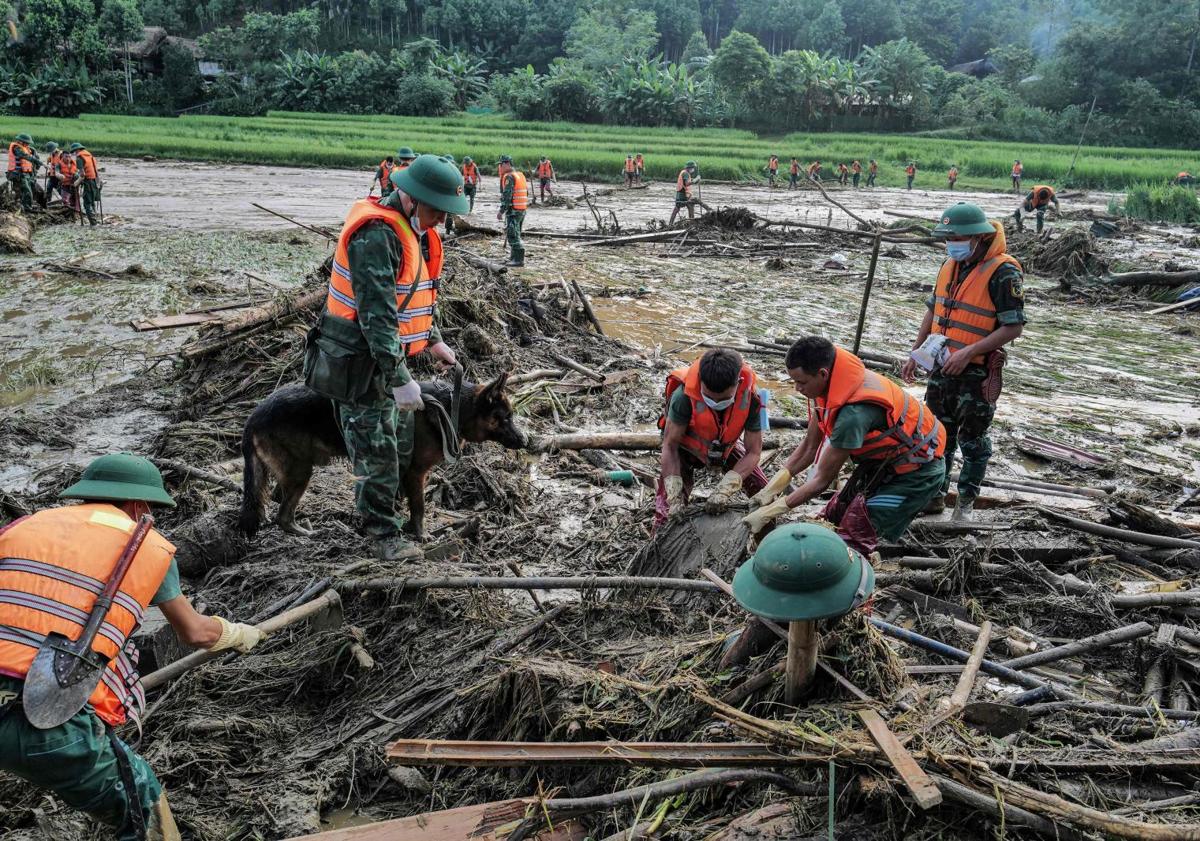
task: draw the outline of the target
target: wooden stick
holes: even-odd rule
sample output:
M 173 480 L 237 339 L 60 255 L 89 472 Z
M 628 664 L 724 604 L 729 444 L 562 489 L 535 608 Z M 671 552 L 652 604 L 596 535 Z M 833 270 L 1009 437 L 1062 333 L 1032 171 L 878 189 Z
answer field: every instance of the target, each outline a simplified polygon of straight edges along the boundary
M 1200 712 L 1167 708 L 1148 707 L 1091 701 L 1067 700 L 1028 705 L 1026 709 L 1033 715 L 1038 716 L 1066 710 L 1085 712 L 1121 717 L 1135 717 L 1155 719 L 1161 717 L 1173 720 L 1188 721 L 1200 721 Z
M 786 668 L 785 703 L 796 707 L 815 674 L 819 642 L 819 637 L 814 620 L 797 620 L 789 623 Z
M 1200 541 L 1182 539 L 1127 530 L 1095 523 L 1070 516 L 1056 510 L 1042 506 L 1034 506 L 1040 513 L 1076 530 L 1135 544 L 1167 548 L 1200 549 Z
M 318 598 L 287 611 L 256 626 L 263 633 L 269 635 L 291 625 L 304 621 L 318 614 L 340 606 L 340 597 L 336 590 L 328 590 Z M 225 655 L 226 651 L 212 652 L 203 649 L 186 656 L 142 678 L 141 683 L 144 690 L 148 691 L 158 687 L 205 663 Z
M 568 368 L 589 377 L 602 383 L 605 382 L 605 376 L 564 355 L 554 351 L 549 351 L 549 355 L 556 361 Z
M 881 242 L 881 236 L 877 234 L 874 238 L 869 267 L 862 298 L 860 310 L 852 352 L 857 355 L 860 348 L 865 319 L 873 285 L 878 258 Z
M 601 324 L 594 311 L 588 298 L 575 279 L 570 279 L 570 285 L 578 296 L 587 317 L 594 327 L 598 334 L 605 335 Z
M 189 477 L 231 490 L 241 492 L 242 486 L 228 477 L 218 475 L 209 471 L 193 467 L 178 461 L 156 457 L 152 460 L 162 468 L 174 471 L 185 475 Z
M 493 274 L 502 275 L 506 274 L 508 270 L 504 264 L 489 260 L 460 245 L 457 244 L 453 246 L 453 252 L 471 266 L 481 269 Z
M 942 803 L 942 795 L 938 787 L 897 739 L 877 712 L 872 709 L 859 709 L 858 714 L 873 739 L 882 751 L 917 803 L 922 809 L 926 810 Z
M 719 588 L 710 582 L 697 580 L 659 577 L 611 576 L 579 577 L 491 577 L 479 576 L 475 577 L 428 577 L 424 578 L 384 577 L 346 579 L 338 582 L 339 588 L 350 593 L 392 589 L 409 590 L 443 589 L 460 590 L 482 589 L 489 590 L 539 590 L 652 589 L 675 590 L 698 592 L 719 592 Z
M 255 202 L 250 203 L 256 208 L 283 219 L 295 225 L 317 234 L 329 240 L 335 240 L 338 238 L 331 232 L 324 229 L 315 227 L 302 223 L 291 217 L 265 207 Z
M 962 710 L 966 705 L 974 688 L 974 684 L 991 638 L 993 627 L 991 621 L 985 620 L 981 625 L 978 637 L 956 687 L 950 698 L 950 710 L 956 712 Z
M 1023 669 L 1059 661 L 1076 655 L 1093 651 L 1150 635 L 1156 629 L 1147 622 L 1140 622 L 1135 624 L 1119 628 L 1081 639 L 1077 641 L 1012 659 L 1003 662 L 1004 666 L 1011 669 Z
M 931 776 L 940 790 L 946 797 L 961 804 L 992 815 L 1002 820 L 1007 825 L 1025 826 L 1050 838 L 1066 841 L 1084 841 L 1085 836 L 1068 826 L 1064 826 L 1046 818 L 979 792 L 945 776 L 935 774 Z

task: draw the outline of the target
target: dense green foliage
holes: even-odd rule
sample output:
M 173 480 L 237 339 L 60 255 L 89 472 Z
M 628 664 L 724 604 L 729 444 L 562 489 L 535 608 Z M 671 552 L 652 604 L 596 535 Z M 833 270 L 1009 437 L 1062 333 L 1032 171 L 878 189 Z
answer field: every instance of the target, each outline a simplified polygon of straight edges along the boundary
M 1113 209 L 1130 217 L 1149 221 L 1187 224 L 1200 223 L 1200 201 L 1194 188 L 1170 185 L 1153 185 L 1141 184 L 1130 188 L 1126 195 L 1124 203 L 1115 205 Z
M 872 134 L 793 134 L 778 140 L 763 140 L 746 131 L 709 128 L 688 130 L 520 121 L 493 116 L 458 115 L 439 119 L 275 112 L 256 118 L 189 116 L 181 118 L 142 118 L 86 114 L 75 120 L 0 117 L 0 134 L 30 130 L 37 141 L 84 142 L 100 156 L 123 155 L 273 164 L 352 167 L 371 166 L 403 144 L 422 152 L 473 156 L 489 173 L 500 154 L 509 153 L 528 170 L 542 154 L 550 156 L 561 176 L 617 181 L 626 154 L 643 152 L 650 178 L 671 181 L 687 159 L 695 159 L 708 179 L 760 177 L 768 155 L 781 154 L 784 172 L 792 154 L 805 163 L 818 158 L 826 162 L 877 159 L 882 185 L 902 185 L 904 164 L 911 159 L 919 163 L 918 188 L 944 188 L 946 168 L 956 163 L 960 171 L 959 187 L 1006 189 L 1012 159 L 1025 160 L 1028 183 L 1046 180 L 1062 187 L 1075 150 L 1072 146 L 1030 145 Z M 1081 156 L 1069 183 L 1082 186 L 1118 188 L 1141 182 L 1161 181 L 1184 168 L 1189 153 L 1178 151 L 1092 147 Z
M 23 113 L 71 113 L 102 96 L 105 110 L 166 113 L 202 104 L 221 114 L 261 114 L 270 109 L 428 115 L 466 109 L 509 112 L 521 118 L 655 126 L 749 126 L 761 131 L 922 131 L 957 137 L 1062 143 L 1086 130 L 1089 143 L 1200 148 L 1200 0 L 972 0 L 967 4 L 941 0 L 486 0 L 379 0 L 349 4 L 318 0 L 9 0 L 20 35 L 7 54 L 9 76 L 36 74 L 53 64 L 69 75 L 89 70 L 88 91 L 67 106 L 46 104 L 43 95 L 7 89 L 3 109 Z M 186 78 L 135 80 L 127 87 L 121 46 L 144 22 L 193 39 L 228 72 L 205 88 Z M 947 70 L 955 63 L 987 60 L 991 75 L 983 79 Z

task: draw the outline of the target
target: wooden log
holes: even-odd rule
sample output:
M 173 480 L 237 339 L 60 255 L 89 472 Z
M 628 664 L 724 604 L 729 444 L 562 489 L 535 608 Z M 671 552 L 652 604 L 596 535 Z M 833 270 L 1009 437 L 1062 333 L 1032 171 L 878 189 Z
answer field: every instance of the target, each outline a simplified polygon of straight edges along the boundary
M 1195 306 L 1200 306 L 1200 303 L 1194 298 L 1178 301 L 1171 304 L 1146 311 L 1144 315 L 1155 315 Z
M 1012 669 L 1024 669 L 1059 661 L 1081 654 L 1102 649 L 1107 647 L 1147 636 L 1154 632 L 1154 627 L 1147 622 L 1141 622 L 1101 633 L 1053 648 L 1040 651 L 1006 661 L 1002 665 Z
M 612 765 L 638 767 L 692 768 L 824 764 L 829 758 L 824 754 L 786 751 L 782 752 L 759 742 L 637 742 L 603 741 L 577 742 L 526 742 L 420 739 L 398 739 L 386 747 L 386 759 L 390 764 L 416 766 L 527 767 L 585 765 Z
M 605 335 L 602 326 L 593 309 L 588 297 L 581 288 L 575 279 L 571 279 L 570 284 L 580 301 L 586 315 L 598 334 Z
M 897 739 L 877 712 L 872 709 L 859 709 L 858 714 L 872 737 L 919 806 L 926 810 L 942 803 L 942 795 L 934 781 L 924 771 L 909 752 Z
M 979 633 L 970 656 L 965 666 L 954 691 L 950 699 L 949 708 L 953 713 L 962 710 L 966 705 L 970 698 L 980 666 L 985 655 L 991 638 L 993 627 L 991 621 L 985 620 L 981 624 Z
M 291 609 L 256 626 L 263 633 L 269 635 L 292 625 L 302 622 L 326 611 L 340 610 L 341 601 L 337 590 L 327 590 L 323 595 L 316 599 Z M 229 653 L 225 651 L 213 652 L 202 650 L 186 656 L 142 678 L 141 683 L 144 690 L 149 691 L 162 685 L 203 664 Z
M 270 322 L 278 321 L 308 310 L 315 310 L 323 304 L 327 296 L 327 290 L 323 287 L 306 291 L 298 295 L 285 298 L 279 298 L 260 306 L 244 309 L 221 319 L 217 325 L 224 333 L 232 333 L 252 328 Z
M 228 477 L 213 473 L 209 471 L 194 467 L 178 461 L 156 457 L 152 460 L 161 468 L 174 471 L 189 477 L 228 489 L 239 492 L 243 490 L 241 485 Z
M 789 623 L 786 665 L 785 702 L 793 706 L 797 706 L 815 675 L 819 643 L 819 635 L 814 621 L 797 620 Z
M 939 774 L 933 774 L 932 778 L 942 793 L 949 799 L 979 811 L 987 813 L 1000 820 L 1007 826 L 1028 827 L 1052 839 L 1062 839 L 1062 841 L 1084 841 L 1085 836 L 1068 826 L 1062 826 L 1051 820 L 979 792 L 954 780 Z
M 1167 708 L 1147 707 L 1093 701 L 1065 700 L 1028 705 L 1026 709 L 1033 715 L 1044 715 L 1061 711 L 1074 711 L 1094 713 L 1100 715 L 1137 717 L 1154 719 L 1160 716 L 1171 720 L 1188 721 L 1200 720 L 1200 712 Z
M 566 356 L 555 351 L 549 351 L 549 355 L 556 361 L 568 368 L 584 375 L 592 379 L 603 383 L 605 380 L 605 376 L 597 372 Z
M 1128 806 L 1113 810 L 1112 815 L 1129 815 L 1143 813 L 1148 813 L 1172 809 L 1183 806 L 1192 806 L 1200 803 L 1200 793 L 1191 793 L 1175 797 Z
M 348 592 L 361 592 L 396 589 L 413 591 L 431 589 L 470 590 L 540 590 L 655 589 L 700 592 L 720 592 L 719 588 L 711 582 L 688 579 L 653 577 L 621 576 L 569 577 L 562 576 L 521 577 L 381 577 L 344 579 L 338 582 L 339 589 Z
M 1129 543 L 1157 547 L 1191 549 L 1200 549 L 1200 541 L 1183 539 L 1132 531 L 1100 524 L 1070 516 L 1059 511 L 1041 506 L 1035 506 L 1037 510 L 1045 516 L 1076 530 Z
M 521 821 L 538 802 L 535 797 L 479 804 L 423 813 L 417 815 L 358 826 L 346 827 L 309 835 L 293 837 L 287 841 L 397 841 L 401 839 L 419 839 L 423 841 L 508 841 L 517 822 Z M 587 835 L 586 829 L 577 823 L 568 821 L 551 829 L 543 827 L 534 837 L 539 841 L 582 841 Z
M 456 243 L 452 248 L 452 253 L 459 257 L 469 265 L 496 275 L 502 275 L 507 274 L 508 270 L 504 264 L 490 260 Z
M 1193 270 L 1179 271 L 1139 271 L 1109 274 L 1101 280 L 1107 285 L 1121 287 L 1163 286 L 1170 287 L 1196 283 L 1200 283 L 1200 270 Z
M 252 206 L 258 209 L 283 219 L 297 226 L 319 235 L 329 240 L 335 240 L 338 238 L 332 232 L 326 229 L 313 226 L 300 222 L 294 218 L 265 207 L 255 202 L 251 202 Z
M 874 239 L 870 259 L 869 267 L 864 287 L 852 351 L 855 355 L 859 354 L 863 330 L 877 265 L 881 242 L 881 237 L 877 234 Z
M 561 369 L 536 369 L 529 372 L 512 375 L 507 380 L 507 385 L 511 387 L 537 381 L 543 379 L 560 379 L 565 376 L 566 371 Z

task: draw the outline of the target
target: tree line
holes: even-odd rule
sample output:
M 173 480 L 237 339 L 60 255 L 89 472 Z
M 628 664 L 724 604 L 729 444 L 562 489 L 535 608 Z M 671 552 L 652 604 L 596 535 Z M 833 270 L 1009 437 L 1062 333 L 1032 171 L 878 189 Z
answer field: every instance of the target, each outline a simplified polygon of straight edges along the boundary
M 17 32 L 0 73 L 0 108 L 8 112 L 69 114 L 94 109 L 164 114 L 203 104 L 218 113 L 251 114 L 271 109 L 435 115 L 468 108 L 510 112 L 522 118 L 679 126 L 739 126 L 763 131 L 830 130 L 932 131 L 955 137 L 1060 142 L 1088 126 L 1089 141 L 1111 145 L 1200 146 L 1200 0 L 972 0 L 730 0 L 344 0 L 20 0 L 8 10 Z M 190 56 L 168 47 L 161 78 L 126 79 L 119 45 L 139 37 L 144 23 L 198 39 L 208 59 L 220 62 L 226 73 L 214 82 L 201 82 Z M 985 79 L 949 69 L 968 61 Z

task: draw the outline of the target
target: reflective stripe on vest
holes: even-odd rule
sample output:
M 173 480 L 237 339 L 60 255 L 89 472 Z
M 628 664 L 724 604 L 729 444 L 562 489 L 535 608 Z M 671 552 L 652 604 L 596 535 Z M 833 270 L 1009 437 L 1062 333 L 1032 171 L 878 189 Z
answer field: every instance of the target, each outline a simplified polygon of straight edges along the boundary
M 756 389 L 756 375 L 748 365 L 743 364 L 731 406 L 723 412 L 721 417 L 704 402 L 699 373 L 699 359 L 690 366 L 673 371 L 668 377 L 665 392 L 664 412 L 659 421 L 660 428 L 665 428 L 669 405 L 676 390 L 682 387 L 691 404 L 691 415 L 688 426 L 680 442 L 680 447 L 693 455 L 703 464 L 708 465 L 721 463 L 728 457 L 741 438 L 750 415 L 751 402 Z M 720 461 L 713 458 L 713 454 L 719 454 Z
M 97 597 L 112 572 L 136 524 L 115 506 L 96 503 L 48 509 L 22 519 L 0 534 L 0 673 L 23 679 L 44 637 L 55 631 L 73 640 L 79 637 Z M 170 567 L 175 547 L 153 529 L 139 550 L 91 647 L 108 661 L 99 683 L 88 701 L 100 718 L 114 727 L 139 714 L 145 703 L 136 672 L 136 653 L 131 638 Z
M 514 211 L 523 211 L 527 209 L 528 205 L 528 188 L 526 179 L 524 173 L 519 171 L 514 170 L 505 177 L 512 179 L 511 209 Z
M 8 156 L 8 172 L 19 171 L 23 173 L 28 173 L 33 172 L 33 162 L 26 158 L 18 158 L 15 151 L 19 149 L 27 155 L 31 152 L 30 147 L 25 144 L 15 141 L 9 144 Z
M 1002 265 L 1010 263 L 1020 269 L 1019 261 L 1007 254 L 993 252 L 1003 247 L 1003 243 L 994 242 L 990 256 L 983 260 L 963 279 L 957 279 L 958 263 L 949 259 L 943 262 L 935 287 L 932 332 L 946 336 L 946 345 L 957 350 L 991 334 L 998 326 L 996 309 L 990 295 L 989 286 L 991 278 Z M 973 357 L 972 362 L 981 365 L 986 357 L 981 354 Z
M 350 239 L 365 224 L 374 220 L 385 221 L 401 241 L 403 260 L 395 284 L 397 308 L 397 331 L 408 355 L 416 355 L 427 346 L 432 327 L 443 261 L 443 251 L 439 233 L 432 229 L 425 232 L 425 240 L 429 253 L 428 261 L 423 255 L 420 241 L 401 212 L 380 206 L 378 199 L 370 198 L 355 202 L 345 220 L 334 255 L 325 309 L 333 315 L 353 321 L 358 317 L 349 265 L 348 250 Z
M 866 434 L 862 446 L 851 451 L 851 457 L 858 461 L 884 461 L 897 473 L 908 473 L 944 455 L 945 447 L 945 430 L 934 414 L 920 401 L 911 397 L 899 386 L 882 375 L 866 370 L 859 358 L 841 348 L 836 348 L 836 356 L 826 396 L 810 402 L 810 410 L 826 441 L 832 436 L 838 414 L 844 406 L 859 403 L 867 403 L 884 408 L 888 428 Z

